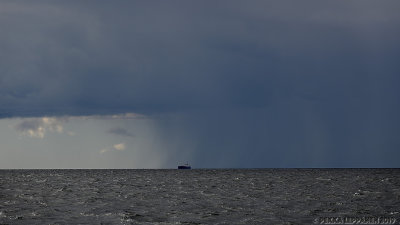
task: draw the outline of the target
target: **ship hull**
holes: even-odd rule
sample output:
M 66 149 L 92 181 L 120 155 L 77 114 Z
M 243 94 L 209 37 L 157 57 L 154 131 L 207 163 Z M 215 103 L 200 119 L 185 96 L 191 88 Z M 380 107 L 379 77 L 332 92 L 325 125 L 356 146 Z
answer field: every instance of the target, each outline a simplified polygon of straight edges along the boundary
M 178 166 L 178 169 L 191 169 L 191 167 L 189 166 Z

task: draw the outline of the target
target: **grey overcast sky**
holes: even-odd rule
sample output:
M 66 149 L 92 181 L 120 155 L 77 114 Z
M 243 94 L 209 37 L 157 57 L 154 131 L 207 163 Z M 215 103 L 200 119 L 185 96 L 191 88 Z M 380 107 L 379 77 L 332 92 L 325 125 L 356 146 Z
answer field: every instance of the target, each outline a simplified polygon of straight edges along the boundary
M 247 167 L 399 167 L 400 147 L 400 1 L 277 1 L 74 1 L 0 1 L 0 168 L 174 168 L 180 163 L 188 161 L 196 168 Z

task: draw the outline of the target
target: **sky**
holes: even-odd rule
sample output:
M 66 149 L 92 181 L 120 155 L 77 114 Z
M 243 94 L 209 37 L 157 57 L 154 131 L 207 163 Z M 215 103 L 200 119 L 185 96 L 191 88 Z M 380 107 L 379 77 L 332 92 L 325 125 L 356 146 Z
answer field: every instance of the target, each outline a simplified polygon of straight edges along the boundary
M 0 1 L 0 168 L 176 168 L 178 164 L 188 162 L 195 168 L 391 167 L 399 167 L 400 149 L 400 26 L 399 1 L 274 1 L 97 1 L 6 1 Z

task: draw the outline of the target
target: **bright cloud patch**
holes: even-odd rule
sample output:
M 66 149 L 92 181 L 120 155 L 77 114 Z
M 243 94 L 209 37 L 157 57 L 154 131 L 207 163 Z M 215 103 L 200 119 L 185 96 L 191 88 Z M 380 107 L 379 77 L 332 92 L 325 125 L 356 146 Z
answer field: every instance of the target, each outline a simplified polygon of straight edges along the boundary
M 110 150 L 108 149 L 101 149 L 100 152 L 102 154 Z
M 111 147 L 113 148 L 104 148 L 99 151 L 100 155 L 101 154 L 111 151 L 123 151 L 127 148 L 126 147 L 125 143 L 118 143 L 120 144 L 116 144 Z
M 24 135 L 35 138 L 44 138 L 46 133 L 49 132 L 53 132 L 62 133 L 63 131 L 62 121 L 56 118 L 44 117 L 42 118 L 32 118 L 24 120 L 18 124 L 14 127 L 17 131 Z
M 124 143 L 119 143 L 121 144 L 116 144 L 112 147 L 116 150 L 122 151 L 125 150 L 126 147 Z

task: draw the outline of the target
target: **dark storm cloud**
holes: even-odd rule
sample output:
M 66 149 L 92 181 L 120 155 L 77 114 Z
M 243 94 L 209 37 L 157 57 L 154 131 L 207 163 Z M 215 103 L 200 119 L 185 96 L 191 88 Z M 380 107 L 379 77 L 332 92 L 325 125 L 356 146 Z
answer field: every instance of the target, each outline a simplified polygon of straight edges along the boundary
M 292 155 L 289 165 L 329 165 L 332 161 L 337 166 L 362 164 L 363 158 L 374 165 L 397 165 L 388 155 L 395 155 L 400 144 L 396 138 L 399 134 L 399 92 L 397 86 L 399 82 L 400 67 L 397 61 L 400 56 L 400 17 L 397 11 L 400 5 L 398 1 L 333 1 L 329 2 L 311 1 L 254 1 L 250 2 L 230 1 L 168 2 L 155 4 L 151 2 L 98 1 L 95 5 L 76 1 L 61 2 L 55 1 L 17 2 L 5 1 L 0 4 L 0 117 L 109 114 L 134 112 L 160 116 L 159 129 L 197 137 L 199 150 L 192 154 L 199 158 L 213 155 L 215 160 L 208 163 L 222 165 L 234 162 L 241 166 L 240 160 L 247 157 L 246 166 L 253 160 L 269 161 L 272 166 L 285 165 L 286 155 Z M 177 120 L 174 115 L 182 115 Z M 163 120 L 173 120 L 175 124 Z M 248 152 L 255 151 L 251 157 Z M 245 147 L 254 146 L 249 150 Z
M 130 111 L 151 112 L 184 110 L 193 108 L 242 106 L 249 107 L 267 106 L 277 95 L 327 98 L 332 97 L 334 90 L 344 88 L 345 96 L 351 91 L 351 87 L 362 83 L 363 92 L 367 92 L 371 82 L 381 76 L 393 80 L 398 68 L 393 60 L 398 56 L 399 45 L 397 41 L 399 19 L 392 4 L 367 2 L 363 3 L 337 3 L 323 4 L 316 2 L 312 4 L 257 2 L 250 3 L 230 2 L 226 5 L 221 2 L 152 4 L 148 3 L 114 3 L 100 2 L 95 5 L 86 5 L 78 2 L 64 3 L 51 1 L 29 2 L 1 2 L 1 61 L 0 98 L 2 116 L 114 113 Z
M 126 129 L 117 127 L 118 128 L 112 128 L 107 131 L 109 133 L 116 135 L 124 136 L 129 137 L 134 137 L 134 135 L 128 131 Z

